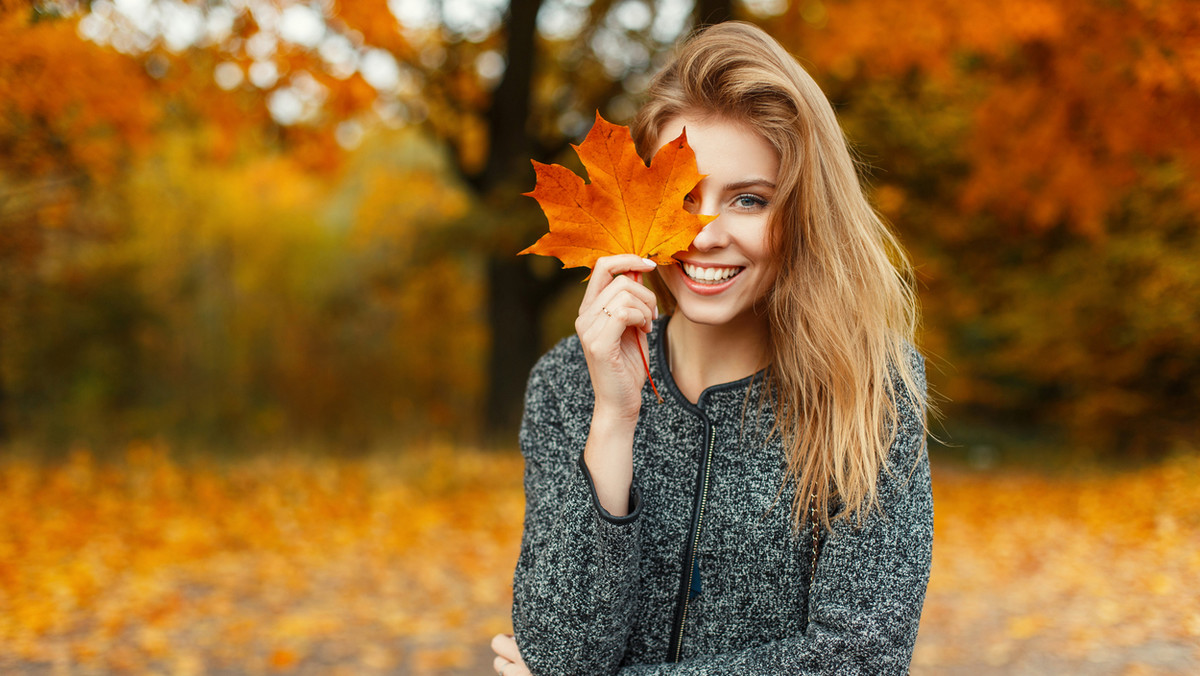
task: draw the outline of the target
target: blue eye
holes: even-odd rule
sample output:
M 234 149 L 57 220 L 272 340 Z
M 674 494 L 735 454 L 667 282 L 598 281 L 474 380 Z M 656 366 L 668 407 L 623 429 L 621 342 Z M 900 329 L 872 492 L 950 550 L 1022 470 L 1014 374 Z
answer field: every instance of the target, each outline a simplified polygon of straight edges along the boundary
M 748 194 L 743 194 L 735 198 L 734 203 L 737 207 L 744 209 L 752 209 L 764 207 L 769 203 L 766 200 L 756 195 Z

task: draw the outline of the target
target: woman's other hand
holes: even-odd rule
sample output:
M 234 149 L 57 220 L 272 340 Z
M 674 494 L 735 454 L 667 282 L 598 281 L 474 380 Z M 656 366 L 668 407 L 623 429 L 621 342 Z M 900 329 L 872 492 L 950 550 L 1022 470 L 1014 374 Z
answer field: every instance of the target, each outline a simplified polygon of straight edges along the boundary
M 522 659 L 515 639 L 512 635 L 504 634 L 498 634 L 491 640 L 491 648 L 497 654 L 492 664 L 498 676 L 533 676 Z
M 643 364 L 643 333 L 648 333 L 657 314 L 656 299 L 652 291 L 634 279 L 656 267 L 656 263 L 631 254 L 600 257 L 593 270 L 575 325 L 586 358 L 595 396 L 595 414 L 636 423 L 641 404 L 641 392 L 646 376 Z

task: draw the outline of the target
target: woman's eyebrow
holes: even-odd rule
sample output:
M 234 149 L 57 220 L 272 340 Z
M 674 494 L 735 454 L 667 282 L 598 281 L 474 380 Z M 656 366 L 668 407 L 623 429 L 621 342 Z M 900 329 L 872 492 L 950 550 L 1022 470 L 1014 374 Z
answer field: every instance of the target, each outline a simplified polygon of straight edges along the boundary
M 728 192 L 740 190 L 752 187 L 765 187 L 773 190 L 776 186 L 775 183 L 765 179 L 757 178 L 724 185 L 724 190 Z

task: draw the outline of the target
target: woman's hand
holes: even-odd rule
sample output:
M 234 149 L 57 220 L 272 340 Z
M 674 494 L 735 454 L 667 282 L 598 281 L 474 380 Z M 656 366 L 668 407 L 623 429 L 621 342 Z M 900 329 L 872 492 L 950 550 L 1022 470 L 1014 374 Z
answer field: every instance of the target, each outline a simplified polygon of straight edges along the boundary
M 522 660 L 514 636 L 505 634 L 498 634 L 491 640 L 491 647 L 497 655 L 493 662 L 493 667 L 499 676 L 533 676 Z
M 652 291 L 624 273 L 633 273 L 640 278 L 640 274 L 655 269 L 656 263 L 631 254 L 601 257 L 594 267 L 575 325 L 586 358 L 595 396 L 595 414 L 636 423 L 641 408 L 641 392 L 646 376 L 642 359 L 643 343 L 642 334 L 650 332 L 653 320 L 657 317 L 656 299 Z

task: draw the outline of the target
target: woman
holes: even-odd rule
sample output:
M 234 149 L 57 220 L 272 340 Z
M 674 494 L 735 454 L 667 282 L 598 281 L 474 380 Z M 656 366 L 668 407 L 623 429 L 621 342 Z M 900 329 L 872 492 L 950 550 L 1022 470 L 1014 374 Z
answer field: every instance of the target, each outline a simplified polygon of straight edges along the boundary
M 673 265 L 657 269 L 656 294 L 633 279 L 656 266 L 635 256 L 602 257 L 593 270 L 572 336 L 543 357 L 530 376 L 520 440 L 526 463 L 526 525 L 514 580 L 513 636 L 493 638 L 496 671 L 502 674 L 695 674 L 906 673 L 911 657 L 930 567 L 933 517 L 929 470 L 924 450 L 926 396 L 923 360 L 911 345 L 917 319 L 905 255 L 865 199 L 833 110 L 814 82 L 772 38 L 748 24 L 728 23 L 710 27 L 683 45 L 674 62 L 656 77 L 632 130 L 644 157 L 685 128 L 704 178 L 685 200 L 686 209 L 717 215 Z M 658 403 L 647 385 L 639 352 L 645 339 L 651 373 L 666 401 Z

